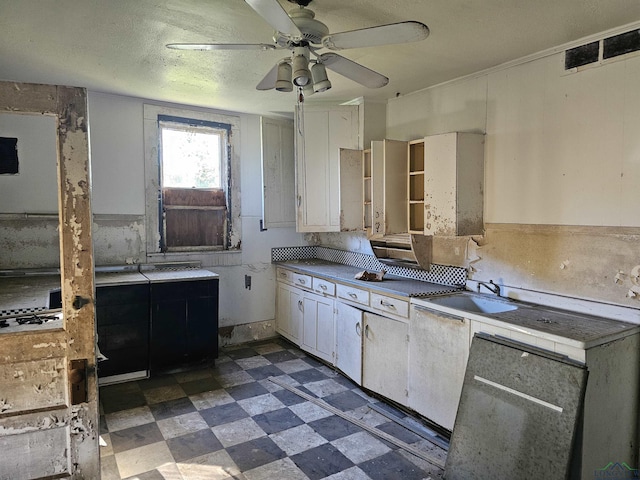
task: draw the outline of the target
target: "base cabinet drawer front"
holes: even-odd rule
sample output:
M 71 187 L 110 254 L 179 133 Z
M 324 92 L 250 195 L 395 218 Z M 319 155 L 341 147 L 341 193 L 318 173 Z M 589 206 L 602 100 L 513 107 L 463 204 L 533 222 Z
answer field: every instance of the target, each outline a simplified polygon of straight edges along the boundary
M 336 287 L 336 293 L 337 297 L 364 305 L 369 305 L 369 292 L 358 288 L 346 285 L 338 284 Z
M 313 277 L 312 282 L 312 287 L 313 291 L 321 295 L 331 296 L 335 296 L 336 285 L 332 282 L 325 280 L 319 278 Z
M 409 352 L 408 375 L 409 407 L 415 410 L 437 424 L 449 430 L 453 429 L 463 385 L 469 351 L 470 323 L 467 319 L 421 309 L 420 306 L 412 305 L 409 326 Z
M 297 273 L 291 273 L 291 283 L 296 286 L 305 288 L 310 289 L 312 288 L 312 278 L 310 275 L 306 275 Z
M 363 386 L 405 406 L 407 402 L 408 333 L 409 325 L 401 321 L 371 313 L 365 311 L 364 316 L 363 345 Z
M 403 317 L 408 317 L 409 307 L 409 302 L 405 300 L 402 300 L 392 297 L 375 293 L 371 293 L 370 300 L 370 306 L 373 308 L 384 312 Z
M 138 284 L 128 285 L 109 286 L 102 286 L 98 285 L 96 288 L 96 306 L 122 305 L 138 304 L 142 301 L 148 303 L 149 288 L 149 284 Z
M 292 283 L 292 278 L 293 272 L 287 269 L 281 268 L 282 267 L 277 267 L 276 272 L 276 277 L 277 281 Z

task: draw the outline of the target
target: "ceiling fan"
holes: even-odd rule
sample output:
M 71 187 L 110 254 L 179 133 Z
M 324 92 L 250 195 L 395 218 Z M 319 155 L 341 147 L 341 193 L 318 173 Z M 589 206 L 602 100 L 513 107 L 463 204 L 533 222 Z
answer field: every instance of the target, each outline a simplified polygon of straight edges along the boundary
M 244 0 L 276 30 L 272 44 L 194 43 L 176 43 L 166 44 L 168 48 L 182 50 L 270 50 L 287 49 L 291 51 L 291 55 L 279 61 L 256 86 L 258 90 L 292 91 L 294 86 L 300 90 L 300 95 L 326 91 L 331 87 L 325 67 L 368 88 L 379 88 L 385 86 L 390 81 L 387 77 L 332 51 L 354 48 L 369 47 L 418 41 L 427 38 L 429 31 L 427 25 L 416 21 L 407 21 L 337 33 L 331 33 L 325 24 L 315 19 L 315 13 L 307 7 L 312 0 L 288 0 L 299 7 L 287 13 L 277 0 Z M 327 53 L 318 53 L 322 49 L 329 49 Z

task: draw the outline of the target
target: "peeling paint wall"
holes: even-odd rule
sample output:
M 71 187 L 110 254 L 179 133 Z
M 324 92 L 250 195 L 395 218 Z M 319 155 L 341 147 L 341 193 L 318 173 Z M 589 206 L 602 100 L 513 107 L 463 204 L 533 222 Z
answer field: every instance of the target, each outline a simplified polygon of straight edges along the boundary
M 275 317 L 275 272 L 271 262 L 271 247 L 306 245 L 305 239 L 292 228 L 272 228 L 260 232 L 260 221 L 262 217 L 262 191 L 260 117 L 254 115 L 232 114 L 240 118 L 239 188 L 234 188 L 234 194 L 239 196 L 241 229 L 241 251 L 216 254 L 183 253 L 170 255 L 147 255 L 147 240 L 145 210 L 145 169 L 143 123 L 143 105 L 149 100 L 97 93 L 89 93 L 91 157 L 94 256 L 96 265 L 121 265 L 131 263 L 174 261 L 201 261 L 203 266 L 220 275 L 220 323 L 225 326 L 244 325 L 272 321 Z M 47 216 L 0 216 L 0 269 L 58 267 L 59 262 L 56 208 Z M 42 188 L 50 188 L 55 202 L 55 155 L 54 151 L 51 184 Z M 255 328 L 250 335 L 274 336 L 274 330 Z M 212 111 L 194 107 L 161 104 L 166 106 L 198 111 Z M 245 288 L 245 275 L 251 276 L 251 289 Z M 0 188 L 0 215 L 2 212 L 3 192 Z
M 636 271 L 640 262 L 640 228 L 584 227 L 505 224 L 487 224 L 485 237 L 480 240 L 476 251 L 477 260 L 471 263 L 469 278 L 475 280 L 485 280 L 492 279 L 497 283 L 511 287 L 588 299 L 636 308 L 640 308 L 640 297 L 634 291 L 640 284 Z
M 637 207 L 637 193 L 640 187 L 640 93 L 637 87 L 640 77 L 640 56 L 566 75 L 562 68 L 563 54 L 553 54 L 545 58 L 391 99 L 387 109 L 387 137 L 408 140 L 451 131 L 486 132 L 484 216 L 486 235 L 479 239 L 480 247 L 471 253 L 481 258 L 471 262 L 471 279 L 487 281 L 491 279 L 508 286 L 593 300 L 640 309 L 640 295 L 633 296 L 632 270 L 640 261 L 640 218 Z M 456 242 L 440 241 L 439 249 L 456 248 Z

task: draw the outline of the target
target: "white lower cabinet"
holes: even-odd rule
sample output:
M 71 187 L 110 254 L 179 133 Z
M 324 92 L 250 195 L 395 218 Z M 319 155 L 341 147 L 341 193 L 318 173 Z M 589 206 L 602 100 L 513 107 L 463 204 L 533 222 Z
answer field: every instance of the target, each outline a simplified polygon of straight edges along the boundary
M 341 302 L 336 302 L 336 367 L 357 384 L 362 386 L 362 351 L 363 311 L 357 308 L 345 304 Z
M 276 331 L 292 342 L 298 344 L 300 339 L 303 311 L 303 291 L 280 282 L 277 282 L 277 292 L 276 296 L 277 302 L 276 307 Z
M 410 313 L 409 334 L 408 387 L 408 406 L 437 424 L 449 430 L 453 429 L 462 389 L 469 352 L 470 332 L 470 321 L 463 318 L 429 310 L 419 305 L 412 304 Z
M 368 312 L 364 312 L 363 364 L 363 386 L 403 405 L 407 405 L 407 375 L 408 353 L 408 335 L 409 327 L 408 323 Z
M 304 350 L 324 360 L 333 364 L 335 355 L 335 330 L 334 299 L 305 291 L 303 298 L 303 313 L 301 347 Z

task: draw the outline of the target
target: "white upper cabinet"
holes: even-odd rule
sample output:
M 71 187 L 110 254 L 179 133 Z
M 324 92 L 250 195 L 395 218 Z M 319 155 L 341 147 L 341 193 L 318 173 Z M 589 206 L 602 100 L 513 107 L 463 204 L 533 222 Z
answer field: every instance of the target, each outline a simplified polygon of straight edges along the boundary
M 295 175 L 293 121 L 274 119 L 263 117 L 261 123 L 262 157 L 263 201 L 263 222 L 265 228 L 290 227 L 294 226 L 296 221 L 295 208 Z
M 340 149 L 357 149 L 359 132 L 358 105 L 349 106 L 307 106 L 297 110 L 295 132 L 296 148 L 297 202 L 297 232 L 334 232 L 346 230 L 362 229 L 361 209 L 362 202 L 345 202 L 341 205 L 341 185 L 346 189 L 350 184 L 352 189 L 360 191 L 361 175 L 361 166 L 352 169 L 359 176 L 349 179 L 350 172 L 340 170 Z M 354 217 L 358 220 L 358 225 L 345 224 L 341 219 Z M 356 215 L 344 215 L 341 209 L 353 209 Z
M 372 187 L 371 196 L 372 206 L 371 233 L 373 237 L 393 234 L 408 233 L 406 212 L 407 198 L 407 141 L 386 140 L 371 141 L 371 179 Z
M 410 231 L 427 235 L 452 236 L 483 234 L 484 149 L 484 134 L 454 132 L 426 137 L 423 141 L 410 142 L 408 163 L 410 169 L 408 186 L 409 190 L 408 219 Z M 419 190 L 420 180 L 424 178 L 424 196 Z M 418 158 L 423 154 L 423 162 Z

